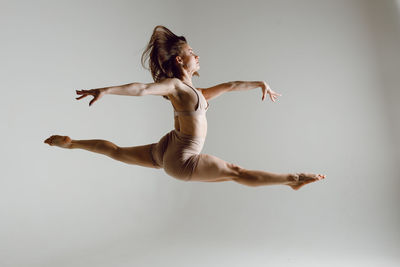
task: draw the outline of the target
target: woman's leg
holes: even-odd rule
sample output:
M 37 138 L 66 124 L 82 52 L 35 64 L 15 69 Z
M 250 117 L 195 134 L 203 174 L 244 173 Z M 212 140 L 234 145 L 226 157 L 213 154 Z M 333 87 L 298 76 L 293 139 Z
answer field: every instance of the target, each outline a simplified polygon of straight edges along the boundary
M 191 181 L 217 182 L 222 181 L 234 181 L 244 185 L 251 186 L 280 185 L 286 185 L 290 186 L 294 189 L 297 190 L 306 184 L 320 180 L 326 177 L 323 175 L 309 174 L 305 173 L 291 174 L 290 173 L 284 174 L 280 174 L 256 170 L 248 170 L 234 164 L 230 163 L 211 155 L 205 154 L 200 154 L 198 164 L 192 175 Z
M 141 165 L 139 166 L 154 168 L 160 168 L 153 164 L 151 153 L 151 148 L 152 144 L 140 146 L 130 147 L 120 147 L 109 141 L 96 139 L 97 140 L 73 140 L 66 136 L 53 135 L 44 141 L 46 143 L 52 146 L 58 146 L 64 148 L 74 149 L 75 148 L 87 150 L 96 153 L 102 154 L 112 158 L 116 160 L 124 162 L 128 164 Z

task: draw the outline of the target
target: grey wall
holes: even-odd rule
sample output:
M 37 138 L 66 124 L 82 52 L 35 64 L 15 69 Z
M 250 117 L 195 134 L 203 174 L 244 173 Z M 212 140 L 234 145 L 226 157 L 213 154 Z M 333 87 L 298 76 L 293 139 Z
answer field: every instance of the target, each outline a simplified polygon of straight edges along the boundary
M 399 1 L 318 1 L 314 0 L 298 1 L 122 1 L 2 1 L 0 10 L 2 94 L 0 107 L 2 141 L 0 191 L 0 266 L 11 266 L 326 266 L 398 266 L 400 241 L 399 178 L 399 57 Z M 282 186 L 250 188 L 232 182 L 218 183 L 186 183 L 169 177 L 162 171 L 124 164 L 86 151 L 70 151 L 47 147 L 42 140 L 53 134 L 68 135 L 75 139 L 106 139 L 124 147 L 155 142 L 174 126 L 170 103 L 159 97 L 133 97 L 107 96 L 89 108 L 86 101 L 74 101 L 75 89 L 94 88 L 137 81 L 150 83 L 151 75 L 140 66 L 140 57 L 154 27 L 159 24 L 167 26 L 178 35 L 184 35 L 200 57 L 201 77 L 193 79 L 196 86 L 205 87 L 231 80 L 266 80 L 275 91 L 284 95 L 275 103 L 261 100 L 261 89 L 229 93 L 211 101 L 208 113 L 209 135 L 203 151 L 247 168 L 279 172 L 307 171 L 327 174 L 326 179 L 297 191 Z

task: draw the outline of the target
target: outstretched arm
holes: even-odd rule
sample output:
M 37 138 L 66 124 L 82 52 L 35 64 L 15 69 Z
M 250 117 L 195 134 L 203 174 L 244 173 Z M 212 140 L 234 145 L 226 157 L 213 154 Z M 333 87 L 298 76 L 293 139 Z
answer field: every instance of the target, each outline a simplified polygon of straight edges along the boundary
M 136 82 L 117 86 L 107 87 L 95 89 L 87 90 L 77 90 L 76 93 L 82 96 L 75 98 L 78 100 L 83 98 L 89 95 L 94 97 L 89 104 L 89 106 L 106 94 L 124 95 L 133 96 L 156 95 L 166 95 L 173 94 L 176 89 L 176 80 L 173 78 L 169 79 L 166 79 L 158 83 L 140 83 Z
M 262 90 L 262 100 L 264 100 L 267 93 L 270 95 L 271 100 L 275 102 L 276 98 L 281 95 L 273 92 L 266 82 L 262 81 L 233 81 L 214 86 L 206 89 L 202 89 L 202 93 L 207 100 L 214 98 L 226 92 L 235 91 L 241 91 L 248 90 L 260 87 Z

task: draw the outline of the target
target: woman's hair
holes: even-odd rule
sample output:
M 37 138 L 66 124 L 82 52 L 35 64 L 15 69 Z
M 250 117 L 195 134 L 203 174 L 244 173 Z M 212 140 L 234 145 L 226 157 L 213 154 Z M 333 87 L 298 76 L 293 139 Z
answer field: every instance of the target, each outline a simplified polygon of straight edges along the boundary
M 176 56 L 181 56 L 183 45 L 187 43 L 185 36 L 177 36 L 164 26 L 158 25 L 154 29 L 150 40 L 141 57 L 141 62 L 143 67 L 150 70 L 154 81 L 159 82 L 167 78 L 181 78 L 183 74 L 180 69 L 176 60 Z M 149 68 L 146 67 L 146 61 L 148 60 Z M 193 74 L 199 76 L 197 72 Z M 165 95 L 164 98 L 169 99 Z

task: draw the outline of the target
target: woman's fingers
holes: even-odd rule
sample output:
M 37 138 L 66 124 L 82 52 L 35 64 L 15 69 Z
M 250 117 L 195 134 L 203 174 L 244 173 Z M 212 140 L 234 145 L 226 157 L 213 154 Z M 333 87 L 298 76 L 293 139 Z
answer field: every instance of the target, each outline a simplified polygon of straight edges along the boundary
M 275 92 L 270 88 L 268 87 L 264 87 L 263 90 L 262 100 L 264 100 L 266 96 L 267 93 L 270 97 L 271 101 L 276 102 L 276 100 L 279 96 L 283 96 L 282 95 Z
M 90 94 L 90 90 L 76 90 L 76 93 L 79 94 Z
M 83 95 L 81 96 L 76 98 L 76 100 L 79 100 L 87 96 L 88 95 Z
M 95 95 L 97 92 L 93 90 L 76 90 L 76 93 L 80 95 Z
M 76 100 L 79 100 L 89 95 L 95 97 L 90 101 L 89 106 L 90 106 L 98 99 L 99 95 L 97 91 L 95 90 L 76 90 L 76 93 L 82 96 L 77 97 Z
M 277 96 L 281 96 L 282 95 L 275 92 L 270 89 L 268 90 L 268 94 L 269 94 L 272 101 L 275 102 L 277 101 L 275 100 L 279 97 Z
M 98 96 L 95 96 L 89 103 L 89 106 L 91 106 L 96 100 L 97 102 Z
M 270 92 L 271 94 L 280 96 L 280 94 L 275 92 L 275 91 L 270 90 Z
M 270 99 L 274 102 L 275 102 L 275 98 L 273 94 L 272 90 L 269 89 L 268 93 L 270 97 Z

